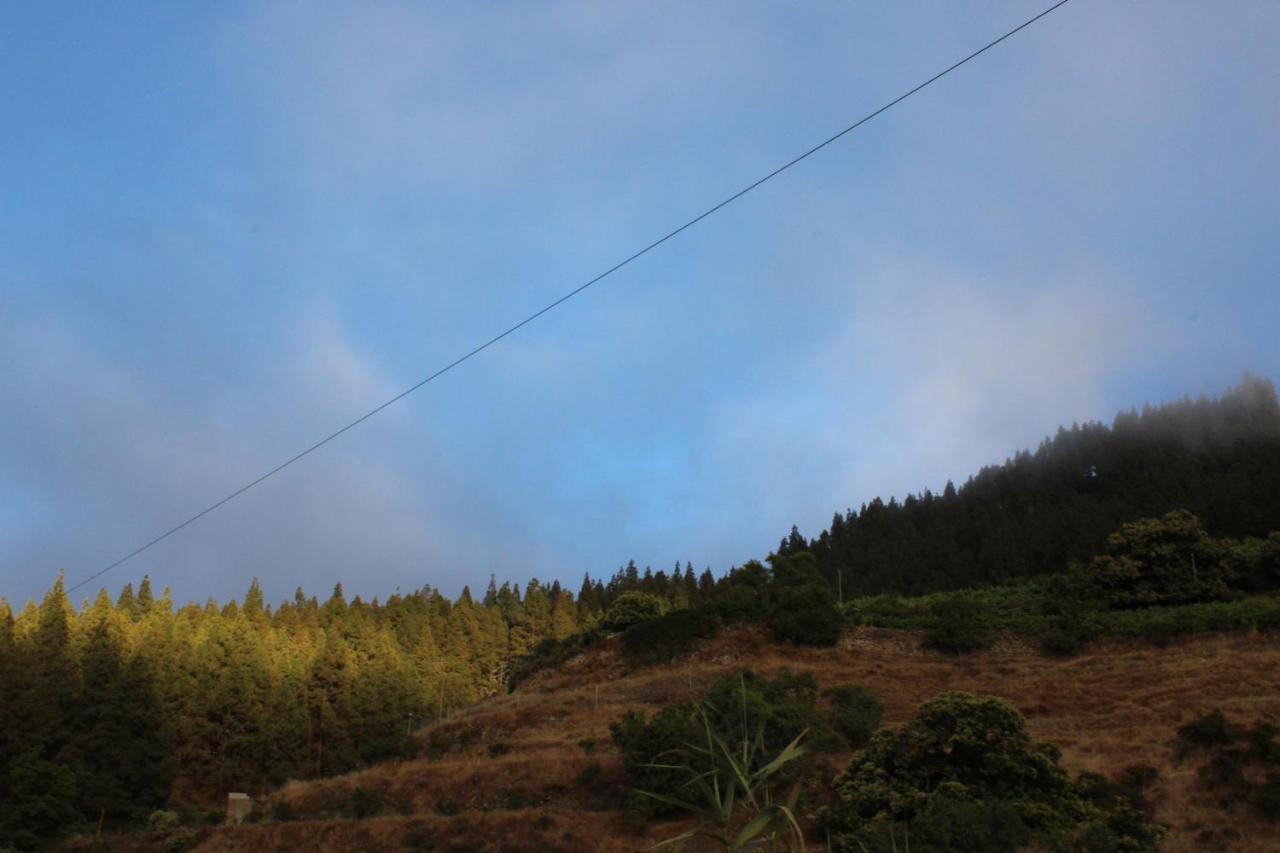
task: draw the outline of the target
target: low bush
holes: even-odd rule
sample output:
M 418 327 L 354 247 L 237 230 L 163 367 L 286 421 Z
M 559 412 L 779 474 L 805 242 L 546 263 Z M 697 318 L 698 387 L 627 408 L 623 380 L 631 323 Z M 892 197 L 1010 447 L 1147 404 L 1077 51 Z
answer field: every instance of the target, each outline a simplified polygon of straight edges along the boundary
M 629 711 L 610 725 L 612 740 L 621 753 L 624 768 L 634 787 L 644 790 L 666 792 L 674 790 L 682 781 L 681 774 L 670 768 L 654 765 L 669 764 L 672 757 L 686 750 L 689 744 L 694 742 L 698 734 L 693 707 L 687 704 L 678 704 L 663 709 L 648 719 L 642 711 Z M 630 810 L 641 815 L 657 814 L 664 810 L 660 804 L 650 798 L 640 797 L 630 799 Z
M 673 611 L 654 619 L 633 624 L 624 633 L 622 639 L 622 652 L 634 664 L 649 665 L 667 662 L 690 651 L 697 640 L 713 638 L 719 631 L 719 622 L 710 615 L 699 611 L 684 609 Z
M 185 853 L 195 847 L 198 839 L 197 834 L 194 829 L 187 827 L 180 827 L 169 832 L 163 843 L 162 849 L 163 853 Z
M 487 747 L 487 754 L 492 758 L 500 757 L 511 752 L 511 746 L 505 742 L 494 742 Z
M 1143 811 L 1126 805 L 1121 805 L 1104 812 L 1084 825 L 1071 839 L 1071 849 L 1084 853 L 1130 853 L 1144 853 L 1157 850 L 1165 827 L 1151 822 Z
M 1033 843 L 1051 848 L 1150 851 L 1160 831 L 1137 817 L 1138 831 L 1126 831 L 1125 825 L 1133 816 L 1103 809 L 1086 798 L 1090 783 L 1079 788 L 1059 765 L 1060 752 L 1054 744 L 1032 742 L 1022 715 L 1001 700 L 947 692 L 923 704 L 914 718 L 899 730 L 881 730 L 836 780 L 836 799 L 824 816 L 833 850 L 846 852 L 893 849 L 900 843 L 899 830 L 913 851 L 979 850 L 1011 853 Z
M 602 767 L 599 761 L 594 761 L 584 767 L 576 776 L 576 780 L 579 785 L 586 786 L 591 786 L 597 781 L 602 773 Z
M 1099 627 L 1096 619 L 1089 615 L 1088 611 L 1077 602 L 1065 606 L 1060 602 L 1056 602 L 1053 608 L 1059 611 L 1049 617 L 1048 625 L 1040 635 L 1040 646 L 1042 651 L 1053 656 L 1068 657 L 1077 655 L 1096 639 L 1099 633 Z
M 834 595 L 825 583 L 809 583 L 798 587 L 780 590 L 776 595 L 774 605 L 773 632 L 776 639 L 801 645 L 824 647 L 837 645 L 842 635 L 844 618 L 837 606 Z
M 760 754 L 777 754 L 803 732 L 808 732 L 804 741 L 815 749 L 840 750 L 846 745 L 817 708 L 818 684 L 811 674 L 785 671 L 771 678 L 746 670 L 723 675 L 710 685 L 697 704 L 683 703 L 666 707 L 650 718 L 637 711 L 629 711 L 610 726 L 612 738 L 622 755 L 623 765 L 632 789 L 670 796 L 691 793 L 679 790 L 687 781 L 687 768 L 712 769 L 705 756 L 700 757 L 693 745 L 706 742 L 704 719 L 725 742 L 740 743 L 760 729 Z M 638 817 L 668 812 L 671 807 L 649 796 L 630 798 L 631 809 Z M 808 758 L 786 771 L 790 773 L 805 770 L 811 763 Z
M 1150 816 L 1152 809 L 1147 800 L 1147 793 L 1160 777 L 1159 770 L 1152 766 L 1139 764 L 1128 766 L 1122 771 L 1117 780 L 1117 786 L 1120 792 L 1128 801 L 1132 807 Z
M 147 831 L 155 833 L 166 833 L 178 827 L 181 823 L 180 817 L 176 811 L 164 810 L 152 811 L 148 817 L 147 822 Z
M 1221 710 L 1215 710 L 1178 727 L 1177 732 L 1180 749 L 1180 753 L 1184 754 L 1192 750 L 1234 744 L 1242 735 L 1240 729 L 1228 720 Z
M 392 811 L 391 805 L 384 791 L 375 788 L 357 787 L 351 791 L 347 806 L 344 810 L 345 814 L 356 819 L 368 819 Z
M 702 701 L 715 728 L 728 738 L 742 738 L 743 729 L 759 721 L 764 725 L 764 749 L 774 752 L 782 749 L 802 732 L 808 730 L 806 741 L 808 748 L 815 751 L 838 751 L 844 747 L 843 740 L 836 735 L 826 717 L 816 708 L 819 689 L 816 679 L 809 673 L 785 670 L 770 678 L 746 669 L 723 675 L 711 684 L 705 693 Z
M 1278 732 L 1274 723 L 1262 721 L 1246 730 L 1226 717 L 1221 711 L 1215 710 L 1180 727 L 1177 731 L 1177 750 L 1180 760 L 1194 751 L 1208 756 L 1196 772 L 1197 786 L 1201 795 L 1227 809 L 1241 802 L 1249 802 L 1268 820 L 1280 820 L 1280 774 L 1266 771 L 1263 782 L 1256 781 L 1260 769 L 1265 770 L 1280 761 L 1280 747 L 1274 742 Z
M 960 654 L 990 648 L 996 637 L 996 632 L 991 623 L 990 610 L 975 597 L 958 595 L 939 600 L 932 609 L 932 624 L 925 636 L 925 643 L 928 647 L 951 654 Z
M 1197 770 L 1197 781 L 1206 792 L 1219 799 L 1234 799 L 1234 792 L 1245 787 L 1247 783 L 1241 754 L 1234 750 L 1225 750 L 1215 755 Z
M 860 748 L 866 745 L 883 720 L 884 710 L 883 705 L 872 689 L 860 684 L 844 684 L 828 688 L 824 693 L 830 698 L 832 706 L 829 717 L 831 727 L 846 740 L 851 747 Z
M 272 820 L 278 822 L 287 822 L 299 820 L 299 815 L 294 807 L 288 801 L 278 800 L 272 804 L 270 812 Z
M 602 641 L 605 635 L 601 630 L 593 628 L 561 639 L 547 637 L 540 641 L 528 655 L 518 659 L 512 663 L 507 682 L 508 689 L 513 690 L 521 683 L 537 672 L 558 665 L 569 658 L 597 645 Z

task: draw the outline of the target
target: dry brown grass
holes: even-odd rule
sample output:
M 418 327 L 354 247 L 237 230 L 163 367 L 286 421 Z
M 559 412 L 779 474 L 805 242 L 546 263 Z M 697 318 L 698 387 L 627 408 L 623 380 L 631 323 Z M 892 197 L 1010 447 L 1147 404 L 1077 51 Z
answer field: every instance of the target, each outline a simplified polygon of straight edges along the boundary
M 632 851 L 673 833 L 671 824 L 638 833 L 615 808 L 623 790 L 620 762 L 609 746 L 608 724 L 630 707 L 651 710 L 702 688 L 724 671 L 743 665 L 769 674 L 788 667 L 812 671 L 823 685 L 857 680 L 872 686 L 882 698 L 890 725 L 907 719 L 921 702 L 947 689 L 1001 696 L 1023 710 L 1035 737 L 1056 741 L 1063 749 L 1063 762 L 1072 772 L 1095 771 L 1112 777 L 1131 764 L 1155 765 L 1162 774 L 1149 793 L 1158 818 L 1172 827 L 1162 849 L 1175 853 L 1200 849 L 1252 851 L 1276 850 L 1275 831 L 1241 805 L 1226 811 L 1194 792 L 1195 762 L 1176 763 L 1172 744 L 1177 726 L 1215 707 L 1241 723 L 1280 718 L 1280 637 L 1241 634 L 1201 637 L 1162 647 L 1104 642 L 1089 655 L 1065 660 L 1047 658 L 1014 639 L 985 652 L 952 659 L 924 651 L 914 633 L 860 628 L 834 651 L 770 645 L 757 631 L 731 631 L 704 645 L 690 659 L 667 666 L 629 672 L 608 644 L 530 679 L 515 694 L 489 699 L 440 726 L 454 739 L 469 729 L 475 738 L 461 753 L 382 765 L 341 777 L 287 785 L 272 796 L 304 815 L 317 814 L 358 787 L 378 789 L 404 813 L 364 820 L 309 820 L 217 829 L 201 842 L 200 851 L 373 850 L 412 849 L 445 850 Z M 600 775 L 585 785 L 578 777 L 593 761 L 600 764 Z M 507 744 L 511 751 L 490 758 L 493 743 Z M 588 754 L 580 742 L 595 740 L 595 754 Z

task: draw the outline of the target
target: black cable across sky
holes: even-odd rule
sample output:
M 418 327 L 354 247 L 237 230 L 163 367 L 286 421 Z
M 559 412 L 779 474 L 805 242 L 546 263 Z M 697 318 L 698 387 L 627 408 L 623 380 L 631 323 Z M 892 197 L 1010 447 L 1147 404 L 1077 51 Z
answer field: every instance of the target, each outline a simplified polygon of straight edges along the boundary
M 451 362 L 241 487 L 67 589 L 71 593 L 156 545 L 307 456 L 390 406 L 475 356 L 609 276 L 843 137 L 1066 4 L 1069 0 L 1059 1 L 941 71 L 716 204 L 574 289 Z

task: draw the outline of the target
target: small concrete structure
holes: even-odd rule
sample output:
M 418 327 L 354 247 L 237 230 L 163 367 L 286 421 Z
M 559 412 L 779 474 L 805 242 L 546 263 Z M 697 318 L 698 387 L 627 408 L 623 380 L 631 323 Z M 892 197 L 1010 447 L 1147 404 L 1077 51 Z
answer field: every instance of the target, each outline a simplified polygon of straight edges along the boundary
M 229 793 L 227 802 L 226 815 L 226 824 L 240 825 L 253 811 L 253 802 L 250 796 L 244 793 Z

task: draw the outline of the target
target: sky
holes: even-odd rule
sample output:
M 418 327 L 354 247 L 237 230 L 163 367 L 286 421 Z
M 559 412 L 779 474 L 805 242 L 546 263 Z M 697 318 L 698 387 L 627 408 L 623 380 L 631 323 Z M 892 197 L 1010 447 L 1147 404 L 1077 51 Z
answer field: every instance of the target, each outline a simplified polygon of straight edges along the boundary
M 837 510 L 958 481 L 1069 424 L 1172 398 L 1220 393 L 1249 371 L 1280 381 L 1280 97 L 1280 3 L 1075 1 L 244 495 L 73 594 L 76 600 L 148 575 L 180 601 L 239 596 L 257 576 L 270 600 L 343 587 L 366 598 L 433 585 L 449 594 L 503 580 L 605 578 L 628 560 L 662 569 L 686 561 L 718 571 L 767 554 L 793 524 L 815 536 Z M 73 585 L 1037 12 L 1048 0 L 983 2 L 313 3 L 8 4 L 0 37 L 0 594 L 16 604 L 44 593 L 60 569 Z

